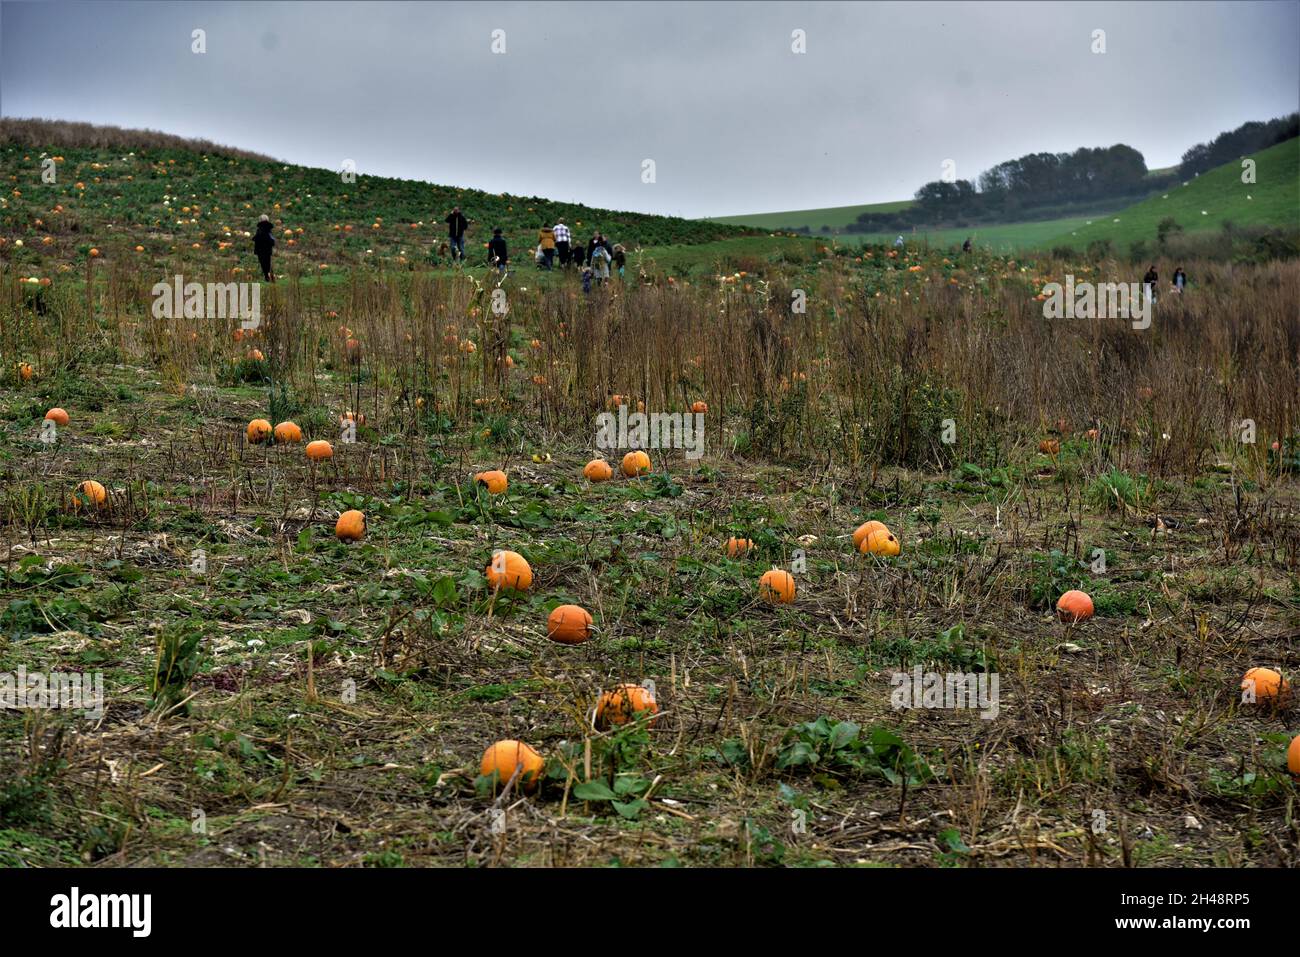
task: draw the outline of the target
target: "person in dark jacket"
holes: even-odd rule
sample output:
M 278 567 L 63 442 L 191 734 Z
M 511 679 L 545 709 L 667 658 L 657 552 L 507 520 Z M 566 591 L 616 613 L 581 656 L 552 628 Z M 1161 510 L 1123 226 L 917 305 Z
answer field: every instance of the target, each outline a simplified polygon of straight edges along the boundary
M 1180 265 L 1174 272 L 1172 280 L 1175 291 L 1182 293 L 1186 285 L 1186 273 Z
M 275 282 L 271 267 L 272 252 L 276 242 L 272 234 L 272 224 L 267 215 L 263 214 L 260 218 L 253 241 L 254 249 L 266 281 Z
M 1158 273 L 1153 263 L 1143 277 L 1144 290 L 1148 301 L 1152 303 L 1157 302 Z
M 620 244 L 614 244 L 612 254 L 612 267 L 617 270 L 617 274 L 621 279 L 624 275 L 624 271 L 626 263 L 626 255 L 625 248 Z
M 489 261 L 496 265 L 500 273 L 505 273 L 508 261 L 508 253 L 506 241 L 503 237 L 501 228 L 494 228 L 493 236 L 488 245 Z
M 449 242 L 453 263 L 458 258 L 463 261 L 464 257 L 464 236 L 470 222 L 461 211 L 459 206 L 455 206 L 445 220 L 449 228 Z

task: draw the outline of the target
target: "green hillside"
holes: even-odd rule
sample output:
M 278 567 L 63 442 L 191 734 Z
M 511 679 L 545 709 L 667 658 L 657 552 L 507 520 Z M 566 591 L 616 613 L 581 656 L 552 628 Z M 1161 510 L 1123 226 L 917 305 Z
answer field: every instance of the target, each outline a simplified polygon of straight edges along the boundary
M 1083 248 L 1096 241 L 1109 241 L 1119 247 L 1139 241 L 1156 241 L 1159 222 L 1171 216 L 1187 234 L 1220 230 L 1226 222 L 1238 226 L 1269 226 L 1300 229 L 1300 139 L 1292 139 L 1255 154 L 1255 184 L 1243 183 L 1241 161 L 1226 164 L 1158 195 L 1121 210 L 1109 217 L 1098 218 L 1064 230 L 1044 245 Z
M 909 244 L 923 242 L 936 247 L 959 246 L 968 236 L 976 247 L 999 253 L 1019 252 L 1028 249 L 1047 248 L 1050 240 L 1064 231 L 1076 229 L 1085 224 L 1089 217 L 1064 217 L 1055 219 L 1002 224 L 983 224 L 960 228 L 907 230 L 902 233 Z M 842 244 L 890 244 L 900 231 L 887 232 L 837 235 L 835 241 Z
M 286 164 L 249 155 L 230 155 L 202 149 L 212 144 L 158 145 L 157 134 L 105 128 L 111 135 L 81 140 L 87 145 L 34 146 L 22 140 L 23 121 L 7 120 L 0 129 L 0 163 L 6 181 L 0 205 L 0 253 L 21 271 L 44 276 L 86 260 L 92 248 L 109 261 L 118 256 L 146 262 L 180 256 L 192 263 L 250 270 L 255 264 L 248 234 L 264 212 L 275 222 L 281 272 L 295 262 L 305 269 L 362 263 L 400 267 L 429 260 L 446 238 L 445 215 L 457 203 L 473 223 L 467 238 L 467 256 L 478 263 L 494 226 L 503 228 L 514 262 L 531 256 L 539 226 L 563 220 L 584 242 L 596 228 L 629 248 L 704 243 L 754 234 L 752 229 L 732 225 L 596 208 L 544 199 L 360 174 L 348 183 L 335 171 Z M 43 161 L 54 160 L 55 182 L 42 181 Z
M 883 203 L 766 213 L 713 218 L 705 221 L 769 230 L 796 230 L 806 226 L 812 233 L 819 233 L 824 227 L 834 230 L 842 230 L 864 213 L 883 213 L 896 212 L 912 205 L 913 200 L 903 200 Z

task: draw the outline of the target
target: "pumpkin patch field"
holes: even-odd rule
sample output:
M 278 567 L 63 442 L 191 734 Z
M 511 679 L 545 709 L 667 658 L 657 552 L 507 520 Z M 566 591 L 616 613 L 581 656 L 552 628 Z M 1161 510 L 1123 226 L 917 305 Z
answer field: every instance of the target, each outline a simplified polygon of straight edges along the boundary
M 1120 320 L 1046 319 L 1039 290 L 1062 277 L 1128 282 L 1129 265 L 1110 260 L 828 244 L 683 221 L 614 220 L 671 253 L 630 258 L 626 277 L 585 293 L 574 274 L 437 265 L 427 257 L 450 192 L 425 199 L 400 184 L 347 189 L 331 174 L 174 146 L 113 149 L 3 144 L 8 195 L 0 212 L 0 674 L 102 676 L 101 709 L 0 707 L 0 865 L 1183 867 L 1300 865 L 1300 700 L 1300 263 L 1185 262 L 1196 287 L 1158 302 L 1149 329 Z M 234 315 L 157 318 L 155 283 L 253 281 L 259 274 L 246 233 L 264 210 L 302 245 L 277 247 L 277 282 L 261 284 L 258 323 Z M 597 416 L 615 409 L 703 418 L 703 451 L 598 446 Z M 61 155 L 58 192 L 40 192 L 41 155 Z

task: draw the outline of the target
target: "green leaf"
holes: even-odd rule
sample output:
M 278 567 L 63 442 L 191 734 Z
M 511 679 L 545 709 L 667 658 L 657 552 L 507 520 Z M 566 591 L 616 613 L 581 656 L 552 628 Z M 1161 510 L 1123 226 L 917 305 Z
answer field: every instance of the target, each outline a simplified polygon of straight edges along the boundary
M 573 790 L 573 795 L 580 800 L 589 801 L 595 801 L 614 800 L 617 795 L 603 781 L 593 780 L 576 785 Z

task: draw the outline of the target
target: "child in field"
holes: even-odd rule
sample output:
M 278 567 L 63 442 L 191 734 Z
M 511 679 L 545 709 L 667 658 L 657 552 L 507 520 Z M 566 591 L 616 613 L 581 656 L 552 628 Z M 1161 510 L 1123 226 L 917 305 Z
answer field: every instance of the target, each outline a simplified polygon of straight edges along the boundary
M 598 243 L 592 248 L 589 267 L 597 284 L 603 284 L 610 276 L 609 266 L 612 259 L 610 252 L 603 244 Z
M 582 288 L 584 293 L 591 293 L 593 273 L 591 267 L 584 267 L 582 270 Z
M 626 255 L 624 247 L 620 244 L 615 244 L 613 248 L 612 262 L 620 278 L 623 279 L 626 262 Z

